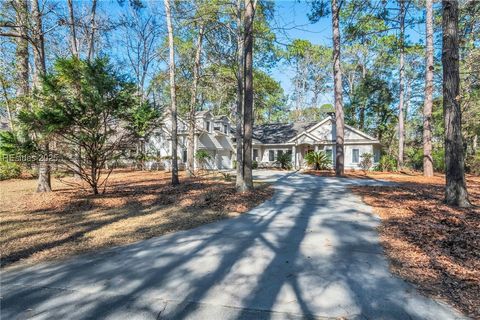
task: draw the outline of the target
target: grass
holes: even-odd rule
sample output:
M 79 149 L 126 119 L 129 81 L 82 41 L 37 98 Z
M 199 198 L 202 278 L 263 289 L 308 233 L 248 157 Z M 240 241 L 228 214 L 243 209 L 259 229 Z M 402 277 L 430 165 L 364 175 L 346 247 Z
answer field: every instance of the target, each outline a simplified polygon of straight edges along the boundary
M 160 171 L 143 172 L 139 171 L 117 171 L 112 174 L 105 194 L 93 196 L 88 189 L 67 186 L 54 178 L 53 183 L 54 193 L 40 194 L 35 192 L 36 181 L 19 179 L 0 182 L 0 196 L 3 204 L 0 213 L 0 250 L 2 267 L 64 258 L 81 253 L 108 247 L 126 244 L 176 231 L 193 228 L 206 223 L 236 216 L 263 202 L 273 194 L 273 189 L 265 184 L 257 186 L 255 192 L 237 195 L 234 184 L 215 176 L 191 179 L 181 176 L 181 185 L 174 187 L 170 185 L 170 174 Z M 68 183 L 75 182 L 67 178 Z
M 472 318 L 480 318 L 480 177 L 468 176 L 467 183 L 470 200 L 475 207 L 467 209 L 448 206 L 443 203 L 445 179 L 443 175 L 437 174 L 433 177 L 424 177 L 418 173 L 391 173 L 354 171 L 345 173 L 347 178 L 365 178 L 392 181 L 399 184 L 391 187 L 376 187 L 370 186 L 352 187 L 353 191 L 361 196 L 364 202 L 372 206 L 383 222 L 379 229 L 381 240 L 390 261 L 391 270 L 396 274 L 414 284 L 426 294 L 442 299 L 453 305 Z M 318 172 L 313 174 L 332 176 L 331 172 Z

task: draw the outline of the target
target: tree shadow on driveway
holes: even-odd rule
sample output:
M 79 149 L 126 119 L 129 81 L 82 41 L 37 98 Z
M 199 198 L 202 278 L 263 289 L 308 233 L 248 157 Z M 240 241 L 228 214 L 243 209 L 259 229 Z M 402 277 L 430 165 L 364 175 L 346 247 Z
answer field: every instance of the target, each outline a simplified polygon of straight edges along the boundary
M 375 228 L 379 221 L 358 198 L 347 191 L 348 182 L 331 178 L 297 175 L 292 175 L 277 183 L 275 197 L 240 217 L 106 251 L 99 254 L 86 255 L 63 263 L 38 265 L 33 267 L 6 272 L 2 277 L 2 313 L 6 318 L 27 317 L 51 319 L 120 318 L 211 319 L 284 319 L 330 317 L 398 319 L 413 318 L 451 319 L 460 316 L 447 307 L 420 295 L 409 285 L 390 274 L 380 246 Z

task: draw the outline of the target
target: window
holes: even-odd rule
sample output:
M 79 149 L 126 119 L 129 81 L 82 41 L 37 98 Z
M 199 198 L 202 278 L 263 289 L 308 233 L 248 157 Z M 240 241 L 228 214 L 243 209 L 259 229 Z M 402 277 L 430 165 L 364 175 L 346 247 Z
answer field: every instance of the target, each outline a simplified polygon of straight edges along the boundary
M 258 149 L 253 149 L 253 160 L 256 161 L 257 161 L 258 155 Z
M 185 148 L 183 151 L 183 156 L 182 154 L 183 158 L 183 162 L 185 162 L 186 164 L 187 160 L 187 151 Z
M 277 153 L 277 159 L 278 157 L 283 155 L 283 150 L 278 150 Z
M 290 149 L 291 150 L 287 150 L 286 153 L 290 155 L 292 155 L 292 150 Z
M 274 150 L 269 150 L 269 161 L 274 161 L 275 159 L 275 154 Z
M 210 132 L 210 122 L 208 121 L 206 121 L 206 126 L 205 124 L 206 128 L 206 131 Z
M 224 127 L 224 133 L 227 134 L 228 134 L 228 125 L 225 124 Z
M 359 161 L 359 149 L 352 149 L 352 163 L 358 163 Z
M 374 163 L 378 163 L 380 160 L 380 150 L 375 150 L 374 153 Z

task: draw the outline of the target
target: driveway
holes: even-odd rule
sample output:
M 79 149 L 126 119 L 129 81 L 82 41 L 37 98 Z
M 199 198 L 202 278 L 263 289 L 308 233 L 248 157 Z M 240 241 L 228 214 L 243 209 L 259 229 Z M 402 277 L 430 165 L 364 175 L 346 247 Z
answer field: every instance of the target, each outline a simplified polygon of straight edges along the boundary
M 348 184 L 382 183 L 377 181 L 324 178 L 298 174 L 261 171 L 256 173 L 256 179 L 277 180 L 275 197 L 238 218 L 223 221 L 125 246 L 82 256 L 63 262 L 41 264 L 23 269 L 8 269 L 1 274 L 1 318 L 70 319 L 275 319 L 333 318 L 341 317 L 359 319 L 456 319 L 462 316 L 446 305 L 420 295 L 412 286 L 390 274 L 375 228 L 379 225 L 378 219 L 358 197 L 347 191 Z

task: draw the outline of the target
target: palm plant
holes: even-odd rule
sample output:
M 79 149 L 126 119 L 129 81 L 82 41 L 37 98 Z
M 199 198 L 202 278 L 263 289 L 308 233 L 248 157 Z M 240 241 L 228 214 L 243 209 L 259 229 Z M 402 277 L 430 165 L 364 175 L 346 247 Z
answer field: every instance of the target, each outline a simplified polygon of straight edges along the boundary
M 205 169 L 208 163 L 212 158 L 211 154 L 207 151 L 205 150 L 198 150 L 195 155 L 195 159 L 197 160 L 199 164 L 201 169 Z
M 328 169 L 331 167 L 332 163 L 331 159 L 329 158 L 325 152 L 310 152 L 305 155 L 305 160 L 307 164 L 307 165 L 311 166 L 315 170 L 323 170 Z
M 287 170 L 291 169 L 291 154 L 287 153 L 281 153 L 283 154 L 278 154 L 276 162 L 277 163 L 280 165 L 281 169 Z

